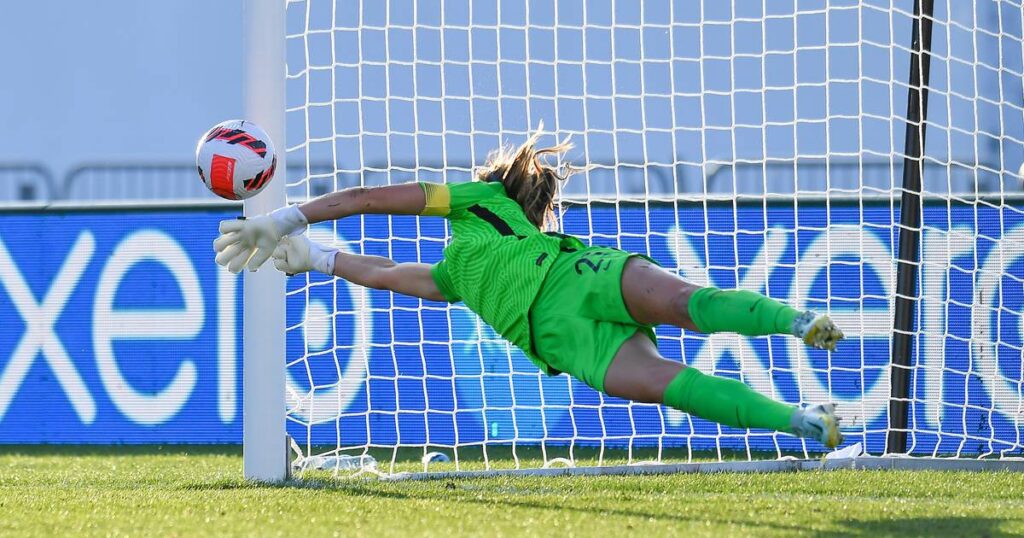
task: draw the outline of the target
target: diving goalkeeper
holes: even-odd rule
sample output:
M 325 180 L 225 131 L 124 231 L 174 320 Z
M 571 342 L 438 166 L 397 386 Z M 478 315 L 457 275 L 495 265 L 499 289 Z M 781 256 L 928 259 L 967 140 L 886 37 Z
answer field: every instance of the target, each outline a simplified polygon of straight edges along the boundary
M 665 270 L 647 257 L 611 248 L 586 245 L 577 238 L 545 231 L 554 224 L 553 203 L 562 182 L 578 169 L 550 164 L 544 159 L 570 149 L 568 143 L 537 149 L 538 132 L 517 149 L 503 148 L 491 154 L 472 182 L 457 184 L 412 183 L 374 188 L 349 188 L 247 220 L 224 220 L 214 244 L 217 263 L 236 273 L 247 267 L 254 271 L 272 256 L 277 269 L 292 274 L 314 270 L 371 288 L 383 289 L 434 301 L 462 302 L 548 374 L 567 373 L 603 393 L 635 401 L 663 404 L 705 419 L 740 428 L 764 428 L 813 439 L 832 449 L 843 442 L 832 403 L 801 407 L 775 401 L 734 380 L 709 375 L 659 356 L 653 326 L 664 323 L 703 333 L 732 332 L 744 335 L 793 335 L 814 348 L 833 350 L 843 334 L 827 316 L 797 310 L 753 291 L 698 287 Z M 386 258 L 345 253 L 313 242 L 301 233 L 307 225 L 362 214 L 441 216 L 449 220 L 452 238 L 437 264 L 398 263 Z

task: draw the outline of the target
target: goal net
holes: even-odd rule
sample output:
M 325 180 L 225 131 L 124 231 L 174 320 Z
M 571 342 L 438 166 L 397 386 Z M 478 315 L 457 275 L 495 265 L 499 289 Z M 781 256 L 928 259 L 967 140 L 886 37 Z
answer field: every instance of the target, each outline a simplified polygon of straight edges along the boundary
M 694 283 L 758 291 L 802 309 L 828 312 L 849 336 L 834 354 L 809 350 L 792 338 L 697 334 L 659 326 L 659 352 L 708 373 L 739 379 L 773 398 L 795 403 L 836 401 L 852 454 L 884 455 L 891 424 L 893 327 L 914 4 L 912 0 L 779 2 L 518 0 L 304 1 L 287 3 L 287 150 L 291 202 L 343 188 L 420 181 L 467 182 L 492 148 L 520 142 L 543 121 L 549 142 L 570 135 L 577 146 L 567 159 L 593 168 L 572 179 L 562 195 L 561 229 L 588 242 L 645 254 Z M 530 468 L 811 457 L 823 448 L 779 433 L 723 427 L 662 407 L 606 397 L 564 375 L 549 378 L 463 306 L 428 302 L 311 275 L 289 279 L 287 298 L 287 426 L 301 469 L 371 469 L 381 472 Z M 917 278 L 906 427 L 910 455 L 956 458 L 1022 456 L 1024 320 L 1024 205 L 1021 198 L 1024 131 L 1021 1 L 936 2 L 933 23 Z M 439 261 L 447 233 L 443 218 L 364 216 L 312 227 L 313 238 L 356 252 L 431 263 Z

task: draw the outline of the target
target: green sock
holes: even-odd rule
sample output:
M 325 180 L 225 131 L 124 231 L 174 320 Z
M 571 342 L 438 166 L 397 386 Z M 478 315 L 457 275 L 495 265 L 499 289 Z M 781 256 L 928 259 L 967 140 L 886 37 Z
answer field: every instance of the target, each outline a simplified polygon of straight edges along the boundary
M 744 428 L 760 428 L 786 432 L 791 432 L 791 421 L 796 407 L 773 400 L 755 391 L 740 381 L 713 376 L 708 376 L 693 368 L 685 367 L 666 387 L 663 398 L 665 404 L 687 413 L 728 426 Z
M 707 286 L 694 292 L 690 298 L 688 306 L 688 314 L 698 330 L 706 334 L 721 332 L 733 332 L 747 336 L 755 336 L 777 334 L 790 334 L 792 323 L 800 312 L 782 303 L 755 292 L 743 290 L 731 290 L 727 291 Z

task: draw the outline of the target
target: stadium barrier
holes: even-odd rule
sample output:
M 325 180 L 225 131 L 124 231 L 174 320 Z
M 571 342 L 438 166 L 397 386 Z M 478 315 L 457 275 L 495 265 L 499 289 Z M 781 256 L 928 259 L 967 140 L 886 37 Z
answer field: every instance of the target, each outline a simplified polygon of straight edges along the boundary
M 647 197 L 663 201 L 678 196 L 695 199 L 703 196 L 766 195 L 792 195 L 798 192 L 853 193 L 862 188 L 869 193 L 890 193 L 902 164 L 895 161 L 880 159 L 802 159 L 795 161 L 739 162 L 696 165 L 682 163 L 660 165 L 619 163 L 619 167 L 597 164 L 586 181 L 569 181 L 563 192 L 568 197 L 592 196 Z M 168 200 L 217 200 L 199 181 L 193 163 L 139 163 L 107 162 L 82 164 L 71 169 L 58 182 L 43 164 L 19 163 L 0 164 L 0 203 L 40 202 L 135 201 L 164 202 Z M 467 163 L 445 166 L 439 163 L 414 165 L 370 163 L 364 168 L 336 170 L 331 163 L 316 163 L 309 166 L 301 163 L 288 165 L 289 199 L 298 200 L 307 197 L 306 181 L 310 182 L 310 194 L 321 195 L 337 187 L 383 185 L 415 179 L 460 181 L 470 179 L 473 166 Z M 933 163 L 925 171 L 925 192 L 966 197 L 1002 192 L 1020 192 L 1024 186 L 1016 176 L 998 173 L 999 165 L 994 163 Z
M 51 173 L 47 168 L 40 164 L 32 163 L 15 163 L 0 163 L 0 202 L 24 202 L 47 201 L 55 199 L 60 195 Z

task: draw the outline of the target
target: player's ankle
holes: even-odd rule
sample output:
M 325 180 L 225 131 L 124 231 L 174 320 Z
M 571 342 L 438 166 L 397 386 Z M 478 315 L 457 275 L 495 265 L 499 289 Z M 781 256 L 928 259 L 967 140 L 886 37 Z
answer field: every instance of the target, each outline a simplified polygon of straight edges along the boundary
M 808 310 L 797 315 L 793 320 L 789 328 L 790 335 L 803 339 L 814 325 L 814 321 L 818 316 L 815 312 Z
M 801 406 L 794 406 L 793 412 L 790 419 L 790 424 L 789 428 L 786 432 L 797 436 L 800 429 L 799 427 L 803 419 L 804 412 L 804 408 Z

